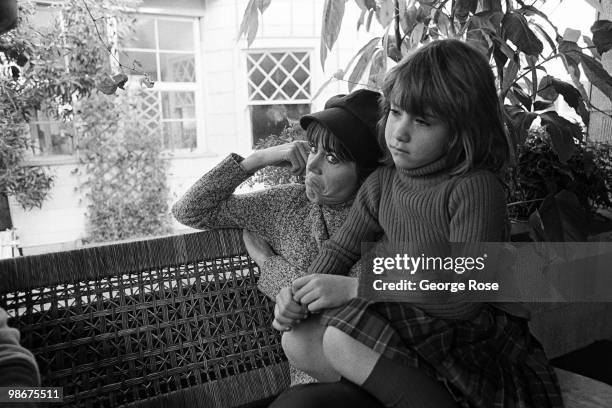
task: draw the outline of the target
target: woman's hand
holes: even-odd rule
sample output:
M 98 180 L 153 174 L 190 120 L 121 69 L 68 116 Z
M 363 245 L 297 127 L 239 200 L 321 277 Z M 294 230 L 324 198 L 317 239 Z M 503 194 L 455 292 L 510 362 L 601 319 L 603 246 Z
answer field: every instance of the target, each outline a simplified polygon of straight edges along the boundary
M 305 170 L 310 149 L 307 141 L 295 141 L 290 143 L 271 147 L 261 150 L 257 150 L 243 160 L 240 164 L 244 170 L 251 173 L 268 166 L 290 167 L 291 173 L 295 175 L 301 175 Z
M 272 325 L 276 330 L 283 331 L 289 331 L 294 325 L 298 324 L 308 316 L 308 312 L 306 308 L 293 300 L 293 296 L 290 287 L 285 287 L 276 295 L 276 303 L 274 313 L 274 320 Z
M 314 312 L 322 309 L 340 306 L 357 296 L 357 292 L 358 282 L 357 278 L 343 276 L 322 274 L 312 274 L 296 279 L 293 283 L 293 299 L 297 302 L 307 307 L 309 311 Z
M 243 239 L 248 253 L 251 258 L 256 262 L 259 267 L 262 267 L 264 263 L 268 258 L 276 255 L 269 244 L 262 238 L 258 235 L 243 228 Z

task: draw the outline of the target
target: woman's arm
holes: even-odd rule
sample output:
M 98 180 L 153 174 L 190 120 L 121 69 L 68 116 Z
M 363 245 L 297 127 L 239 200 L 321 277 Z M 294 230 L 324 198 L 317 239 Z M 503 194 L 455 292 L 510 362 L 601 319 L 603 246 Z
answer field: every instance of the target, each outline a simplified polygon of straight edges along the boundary
M 383 231 L 378 221 L 378 209 L 380 198 L 380 171 L 377 170 L 367 179 L 358 191 L 356 198 L 344 223 L 339 230 L 334 233 L 331 238 L 322 244 L 321 250 L 308 269 L 308 274 L 327 274 L 346 275 L 353 264 L 360 258 L 362 242 L 374 242 L 380 237 Z
M 259 232 L 269 229 L 271 221 L 286 206 L 287 192 L 282 189 L 272 188 L 252 193 L 237 195 L 233 194 L 237 187 L 259 169 L 269 165 L 290 165 L 293 171 L 299 173 L 305 168 L 307 153 L 307 145 L 303 142 L 295 142 L 288 144 L 274 147 L 255 152 L 245 159 L 236 154 L 232 154 L 199 179 L 172 208 L 172 212 L 176 219 L 183 224 L 198 229 L 233 227 L 240 227 Z
M 40 385 L 40 377 L 36 361 L 32 353 L 20 345 L 20 334 L 18 330 L 7 326 L 8 315 L 4 309 L 0 308 L 0 386 L 19 386 L 34 387 Z

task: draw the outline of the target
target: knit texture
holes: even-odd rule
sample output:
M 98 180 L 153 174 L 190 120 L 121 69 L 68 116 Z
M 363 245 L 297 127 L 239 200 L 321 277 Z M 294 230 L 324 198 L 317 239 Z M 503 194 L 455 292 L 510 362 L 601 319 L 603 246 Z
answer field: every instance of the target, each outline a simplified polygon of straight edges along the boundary
M 350 209 L 351 202 L 332 207 L 313 204 L 306 197 L 304 184 L 292 184 L 276 186 L 260 191 L 244 194 L 233 194 L 237 187 L 252 175 L 242 169 L 239 163 L 243 160 L 239 155 L 231 154 L 197 181 L 173 207 L 172 212 L 175 218 L 183 224 L 197 229 L 242 228 L 257 233 L 268 242 L 277 255 L 269 258 L 260 267 L 259 289 L 273 300 L 281 289 L 290 285 L 297 278 L 306 275 L 308 266 L 315 257 L 324 242 L 342 225 Z M 292 369 L 292 383 L 305 382 L 308 377 L 296 374 L 297 370 Z M 358 262 L 351 270 L 350 276 L 358 276 L 361 267 Z
M 8 315 L 4 309 L 0 308 L 0 386 L 39 386 L 41 381 L 36 361 L 31 352 L 20 345 L 20 334 L 18 330 L 7 326 Z
M 344 225 L 323 245 L 320 253 L 309 268 L 309 273 L 324 273 L 345 274 L 354 262 L 359 259 L 362 242 L 373 242 L 384 232 L 381 244 L 401 243 L 407 251 L 424 243 L 439 242 L 494 242 L 502 240 L 506 223 L 505 193 L 501 184 L 494 174 L 486 171 L 473 171 L 463 176 L 451 177 L 445 170 L 445 162 L 443 158 L 420 168 L 408 170 L 387 167 L 378 169 L 368 178 L 361 188 Z M 477 303 L 455 302 L 429 304 L 415 304 L 430 315 L 448 319 L 464 319 L 474 315 L 481 306 Z

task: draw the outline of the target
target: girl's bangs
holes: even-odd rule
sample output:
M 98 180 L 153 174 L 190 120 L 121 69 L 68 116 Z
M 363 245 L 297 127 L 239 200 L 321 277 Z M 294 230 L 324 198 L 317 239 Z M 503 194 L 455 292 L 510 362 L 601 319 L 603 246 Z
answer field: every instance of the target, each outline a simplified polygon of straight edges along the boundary
M 448 123 L 450 118 L 454 117 L 455 110 L 451 103 L 453 99 L 449 91 L 442 81 L 437 80 L 440 74 L 433 71 L 429 61 L 420 61 L 416 57 L 405 62 L 405 66 L 389 75 L 383 87 L 383 91 L 389 103 L 394 103 L 403 110 L 417 116 L 434 117 Z

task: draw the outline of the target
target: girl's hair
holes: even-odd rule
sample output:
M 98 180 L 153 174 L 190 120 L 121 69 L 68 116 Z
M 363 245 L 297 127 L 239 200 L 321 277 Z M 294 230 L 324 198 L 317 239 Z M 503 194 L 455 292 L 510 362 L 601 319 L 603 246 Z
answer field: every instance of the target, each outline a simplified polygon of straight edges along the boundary
M 497 96 L 494 76 L 487 60 L 481 52 L 461 40 L 445 40 L 435 41 L 418 50 L 390 70 L 383 83 L 383 97 L 381 101 L 381 119 L 378 124 L 379 136 L 385 155 L 385 164 L 390 164 L 391 158 L 384 140 L 384 132 L 391 101 L 397 104 L 403 110 L 412 114 L 421 116 L 432 115 L 446 123 L 449 128 L 450 139 L 447 151 L 447 167 L 453 175 L 462 174 L 474 168 L 485 169 L 495 172 L 500 171 L 509 160 L 510 148 L 503 121 L 502 108 Z
M 355 162 L 356 166 L 359 184 L 361 184 L 376 167 L 367 167 L 363 165 L 356 160 L 351 152 L 342 141 L 338 138 L 327 128 L 316 121 L 312 121 L 308 126 L 306 131 L 306 135 L 308 142 L 317 146 L 320 144 L 326 152 L 334 153 L 340 162 Z

